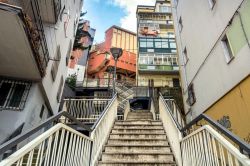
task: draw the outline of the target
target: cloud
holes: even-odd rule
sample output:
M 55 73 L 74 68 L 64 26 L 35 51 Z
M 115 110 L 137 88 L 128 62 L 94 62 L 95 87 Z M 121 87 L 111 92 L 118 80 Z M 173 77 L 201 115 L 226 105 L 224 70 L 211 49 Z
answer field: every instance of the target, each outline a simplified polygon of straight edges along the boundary
M 153 5 L 155 4 L 155 0 L 109 0 L 109 3 L 113 5 L 119 6 L 120 8 L 124 10 L 126 15 L 120 19 L 120 23 L 123 28 L 136 32 L 136 11 L 137 5 Z

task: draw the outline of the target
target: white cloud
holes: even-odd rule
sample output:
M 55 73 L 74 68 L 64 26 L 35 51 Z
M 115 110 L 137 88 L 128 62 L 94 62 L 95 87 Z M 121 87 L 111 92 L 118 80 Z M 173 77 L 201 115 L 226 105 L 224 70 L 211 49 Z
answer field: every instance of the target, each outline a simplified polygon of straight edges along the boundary
M 120 19 L 121 27 L 122 27 L 129 30 L 136 32 L 136 11 L 137 5 L 153 5 L 155 4 L 155 0 L 110 0 L 110 4 L 111 3 L 114 5 L 118 6 L 123 9 L 125 10 L 126 15 L 122 18 Z

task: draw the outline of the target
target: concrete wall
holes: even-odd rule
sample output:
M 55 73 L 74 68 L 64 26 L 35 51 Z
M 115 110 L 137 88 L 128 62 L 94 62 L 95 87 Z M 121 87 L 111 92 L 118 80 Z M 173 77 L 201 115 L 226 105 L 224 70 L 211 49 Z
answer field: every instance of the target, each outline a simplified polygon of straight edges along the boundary
M 1 143 L 7 139 L 21 124 L 25 123 L 22 132 L 26 131 L 36 126 L 42 122 L 44 120 L 48 118 L 49 112 L 47 108 L 42 94 L 38 84 L 34 83 L 31 88 L 26 102 L 24 110 L 20 111 L 6 110 L 0 111 L 0 143 Z M 44 112 L 42 117 L 40 119 L 40 114 L 42 106 L 43 104 L 44 106 Z
M 65 11 L 70 10 L 70 17 L 65 14 L 62 15 L 62 21 L 59 17 L 57 24 L 44 24 L 44 30 L 48 48 L 50 59 L 54 59 L 56 55 L 57 46 L 61 45 L 60 46 L 61 57 L 56 77 L 54 81 L 52 80 L 51 71 L 52 65 L 55 61 L 50 60 L 47 66 L 46 70 L 46 74 L 41 82 L 34 82 L 31 87 L 25 106 L 24 110 L 18 111 L 8 110 L 4 110 L 0 111 L 0 143 L 7 139 L 22 123 L 26 123 L 25 124 L 22 131 L 26 131 L 40 124 L 43 120 L 47 119 L 50 114 L 50 112 L 57 113 L 59 107 L 59 103 L 57 100 L 57 94 L 60 87 L 61 77 L 65 80 L 67 72 L 66 58 L 68 51 L 70 40 L 74 41 L 75 33 L 74 25 L 74 21 L 79 18 L 81 7 L 81 0 L 67 1 L 62 0 L 62 3 L 65 4 Z M 44 105 L 44 112 L 40 118 L 41 106 Z M 68 20 L 67 27 L 64 26 Z
M 54 82 L 52 79 L 51 74 L 51 67 L 53 63 L 53 61 L 49 61 L 46 71 L 47 74 L 43 80 L 43 85 L 46 96 L 50 106 L 54 113 L 58 112 L 58 108 L 59 104 L 56 98 L 60 82 L 61 76 L 62 76 L 64 80 L 65 80 L 67 73 L 66 58 L 69 46 L 70 40 L 70 39 L 74 39 L 71 41 L 74 41 L 75 32 L 74 28 L 77 28 L 74 25 L 74 21 L 79 17 L 81 8 L 80 1 L 82 0 L 76 0 L 74 4 L 74 1 L 65 1 L 65 5 L 66 11 L 70 9 L 70 16 L 66 15 L 68 14 L 63 14 L 62 20 L 59 19 L 56 25 L 46 24 L 45 27 L 45 33 L 47 41 L 47 44 L 49 48 L 49 53 L 51 58 L 54 58 L 56 54 L 56 49 L 58 45 L 60 45 L 61 57 L 56 78 Z M 68 21 L 68 25 L 67 23 L 67 27 L 65 30 L 64 23 Z M 69 21 L 68 17 L 70 18 Z
M 248 0 L 223 0 L 217 1 L 213 8 L 211 9 L 207 0 L 201 1 L 189 0 L 191 1 L 179 0 L 177 7 L 177 12 L 174 10 L 174 16 L 179 53 L 183 51 L 186 46 L 188 60 L 185 66 L 184 57 L 183 53 L 180 58 L 181 70 L 181 74 L 185 102 L 187 100 L 187 88 L 192 82 L 194 87 L 194 92 L 197 100 L 191 108 L 185 103 L 185 108 L 189 121 L 202 113 L 206 111 L 217 120 L 221 119 L 223 115 L 231 114 L 230 119 L 233 118 L 236 111 L 241 112 L 244 116 L 249 117 L 248 109 L 244 105 L 244 98 L 238 99 L 236 101 L 236 93 L 234 96 L 235 100 L 230 100 L 232 92 L 228 93 L 231 90 L 236 86 L 236 87 L 240 86 L 239 83 L 246 78 L 247 78 L 250 72 L 249 64 L 250 60 L 250 50 L 246 43 L 246 40 L 243 34 L 243 30 L 239 23 L 239 15 L 235 13 L 241 3 L 243 4 L 239 10 L 242 16 L 243 23 L 245 27 L 247 35 L 250 36 L 249 25 L 249 18 L 250 6 Z M 227 35 L 234 57 L 229 63 L 227 63 L 221 41 L 225 34 Z M 180 17 L 182 18 L 183 28 L 182 30 L 178 29 L 178 21 Z M 228 109 L 231 104 L 239 106 L 238 108 L 245 109 L 240 111 L 232 107 Z M 242 128 L 244 123 L 239 123 L 233 122 L 237 128 Z M 218 102 L 217 106 L 210 107 Z M 241 133 L 237 131 L 236 134 Z M 246 132 L 243 137 L 245 137 Z

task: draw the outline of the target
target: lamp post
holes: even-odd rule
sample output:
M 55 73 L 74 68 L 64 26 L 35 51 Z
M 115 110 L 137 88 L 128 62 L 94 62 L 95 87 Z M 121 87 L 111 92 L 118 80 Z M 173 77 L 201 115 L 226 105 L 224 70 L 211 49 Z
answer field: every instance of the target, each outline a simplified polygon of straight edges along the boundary
M 115 91 L 115 87 L 116 73 L 117 63 L 119 56 L 120 58 L 123 52 L 121 48 L 114 48 L 116 47 L 112 48 L 111 47 L 110 51 L 115 61 L 114 75 L 113 78 L 113 94 L 114 96 L 116 89 Z
M 108 79 L 108 89 L 110 85 L 110 74 L 113 73 L 114 69 L 114 67 L 112 66 L 108 66 L 107 68 L 108 74 L 109 72 Z

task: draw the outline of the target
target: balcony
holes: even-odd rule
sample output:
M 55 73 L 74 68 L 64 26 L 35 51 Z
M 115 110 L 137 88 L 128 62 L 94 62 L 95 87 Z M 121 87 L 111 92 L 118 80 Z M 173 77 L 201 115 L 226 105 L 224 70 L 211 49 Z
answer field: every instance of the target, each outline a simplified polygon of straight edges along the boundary
M 151 65 L 139 64 L 139 73 L 152 74 L 152 73 L 163 74 L 178 74 L 179 72 L 179 66 L 165 65 Z
M 19 1 L 15 4 L 0 3 L 0 15 L 1 21 L 0 32 L 1 36 L 0 41 L 0 75 L 3 76 L 29 80 L 40 80 L 45 74 L 46 67 L 49 60 L 49 55 L 45 36 L 42 22 L 40 14 L 38 1 L 34 0 L 26 4 L 25 10 L 20 7 L 21 2 Z
M 158 53 L 140 53 L 139 56 L 139 62 L 138 69 L 139 73 L 152 74 L 156 73 L 157 74 L 172 74 L 174 75 L 179 73 L 178 59 L 176 54 Z
M 42 21 L 46 22 L 47 23 L 55 24 L 57 21 L 59 17 L 60 13 L 62 9 L 62 5 L 61 0 L 41 0 L 43 1 L 38 1 L 39 5 L 39 8 L 41 13 L 41 17 Z

